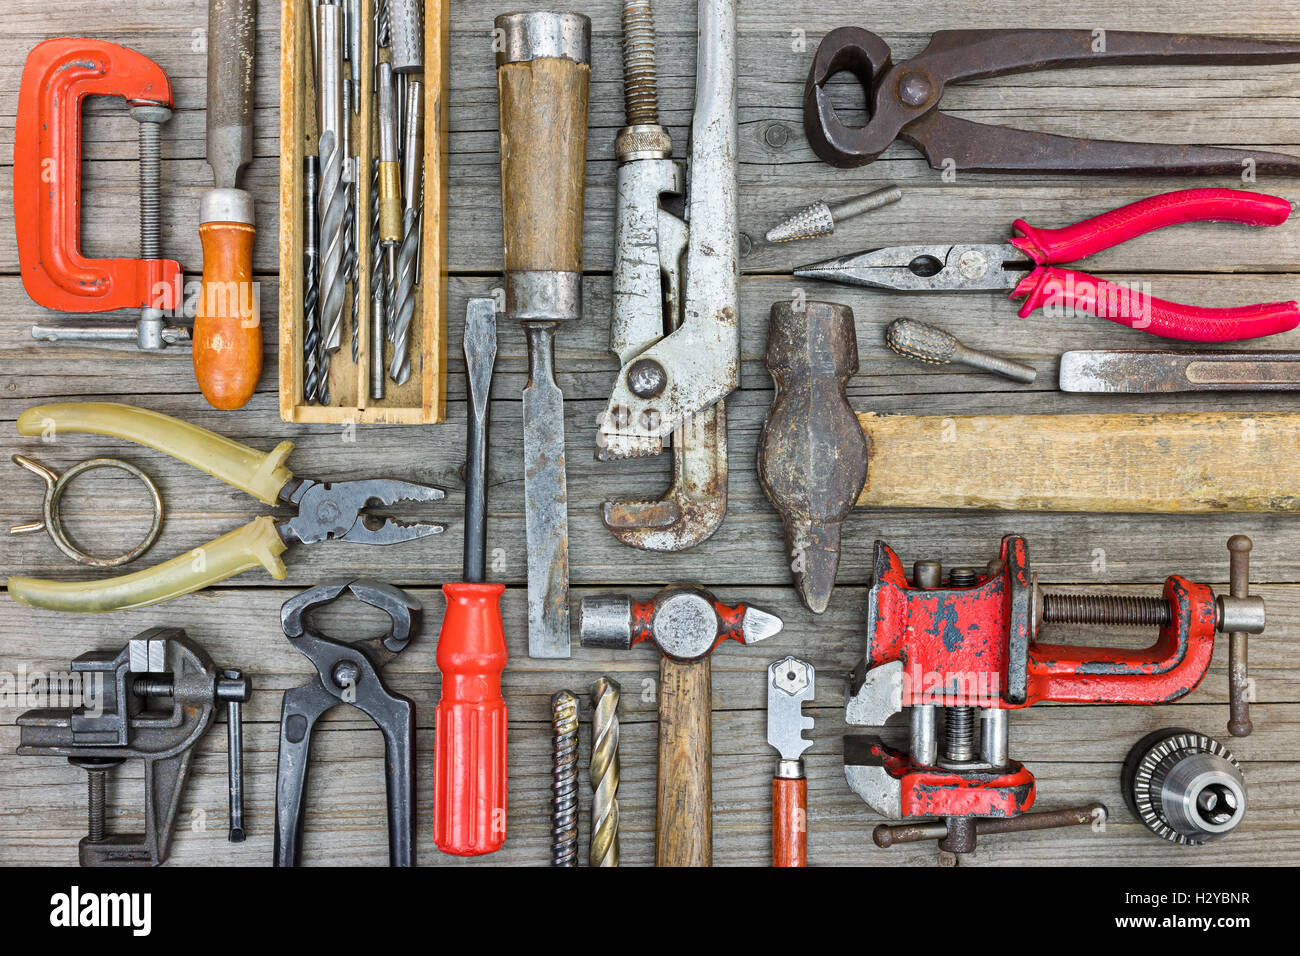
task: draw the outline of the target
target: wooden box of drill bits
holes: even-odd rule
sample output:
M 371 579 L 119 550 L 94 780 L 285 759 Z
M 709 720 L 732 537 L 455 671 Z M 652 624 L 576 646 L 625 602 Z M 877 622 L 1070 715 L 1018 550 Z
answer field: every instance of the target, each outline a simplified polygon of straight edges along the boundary
M 440 423 L 445 415 L 446 343 L 446 239 L 448 39 L 448 0 L 282 0 L 279 391 L 281 419 L 294 422 L 408 424 Z

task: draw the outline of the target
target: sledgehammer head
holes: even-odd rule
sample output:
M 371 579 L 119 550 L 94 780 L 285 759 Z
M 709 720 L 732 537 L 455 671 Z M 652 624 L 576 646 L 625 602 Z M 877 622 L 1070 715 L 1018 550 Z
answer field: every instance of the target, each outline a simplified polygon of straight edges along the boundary
M 867 475 L 867 441 L 846 396 L 847 381 L 859 369 L 853 312 L 844 305 L 807 301 L 801 311 L 788 302 L 777 302 L 771 308 L 766 363 L 777 389 L 761 435 L 758 469 L 763 488 L 784 522 L 787 552 L 802 601 L 813 613 L 824 613 L 829 603 L 839 563 L 841 526 L 861 491 Z

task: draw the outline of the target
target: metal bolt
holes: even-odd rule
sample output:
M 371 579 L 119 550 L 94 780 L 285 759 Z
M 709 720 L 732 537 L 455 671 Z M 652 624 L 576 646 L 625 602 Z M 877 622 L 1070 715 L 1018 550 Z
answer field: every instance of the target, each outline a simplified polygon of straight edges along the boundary
M 784 147 L 789 142 L 789 129 L 784 125 L 779 123 L 775 123 L 768 126 L 764 132 L 764 140 L 769 147 L 776 149 Z
M 359 668 L 355 662 L 348 660 L 337 662 L 332 672 L 332 678 L 338 687 L 345 689 L 356 684 L 359 677 Z
M 667 379 L 666 371 L 660 363 L 652 359 L 641 359 L 634 362 L 630 367 L 627 374 L 628 386 L 631 392 L 641 398 L 652 398 L 661 394 L 666 387 Z
M 976 754 L 975 709 L 969 706 L 945 707 L 945 760 L 955 763 L 965 763 L 974 760 Z
M 658 125 L 657 82 L 655 59 L 653 18 L 649 0 L 624 0 L 622 15 L 625 112 L 628 126 L 647 125 Z
M 912 107 L 919 107 L 928 102 L 933 94 L 933 86 L 927 78 L 917 73 L 908 73 L 899 81 L 898 92 L 900 100 L 905 104 Z
M 104 839 L 106 810 L 106 770 L 87 768 L 88 780 L 88 840 L 93 843 L 100 842 Z
M 1229 633 L 1229 673 L 1230 715 L 1227 727 L 1230 734 L 1235 737 L 1249 736 L 1254 728 L 1249 714 L 1248 635 L 1245 631 L 1234 631 Z M 1230 595 L 1234 598 L 1249 598 L 1249 556 L 1254 543 L 1245 535 L 1238 534 L 1231 537 L 1227 544 L 1230 556 Z
M 243 818 L 242 749 L 242 703 L 248 699 L 250 688 L 248 682 L 237 668 L 223 671 L 223 679 L 218 682 L 216 698 L 227 702 L 229 817 L 228 841 L 234 843 L 244 842 L 245 837 Z

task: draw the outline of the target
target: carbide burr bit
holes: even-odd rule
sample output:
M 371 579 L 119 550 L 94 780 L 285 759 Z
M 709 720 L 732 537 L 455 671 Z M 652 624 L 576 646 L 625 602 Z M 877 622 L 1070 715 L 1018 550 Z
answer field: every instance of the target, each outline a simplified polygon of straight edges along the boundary
M 319 223 L 318 236 L 321 251 L 320 286 L 320 323 L 322 342 L 321 375 L 327 378 L 329 357 L 341 345 L 341 326 L 346 294 L 345 249 L 345 222 L 348 204 L 347 189 L 344 179 L 345 145 L 342 139 L 344 120 L 341 67 L 340 7 L 333 3 L 321 3 L 319 10 L 320 68 L 318 97 L 320 109 L 320 176 L 318 210 Z
M 578 707 L 576 697 L 569 691 L 559 691 L 552 696 L 553 764 L 552 866 L 571 867 L 576 865 L 578 832 L 577 769 L 578 725 Z
M 897 202 L 902 199 L 902 191 L 897 185 L 891 185 L 838 202 L 817 201 L 787 215 L 775 226 L 765 234 L 765 240 L 772 244 L 832 235 L 838 223 Z
M 595 867 L 615 867 L 619 865 L 619 809 L 617 794 L 620 780 L 618 708 L 621 686 L 611 678 L 601 677 L 592 684 L 590 693 L 593 707 L 592 730 L 592 753 L 589 768 L 589 776 L 593 792 L 592 817 L 592 833 L 589 850 L 589 865 Z
M 409 345 L 411 324 L 415 309 L 416 258 L 419 250 L 419 236 L 422 225 L 422 182 L 423 84 L 413 77 L 408 79 L 403 150 L 403 234 L 396 258 L 396 270 L 392 280 L 392 323 L 389 332 L 394 346 L 388 376 L 397 384 L 404 384 L 410 377 Z
M 956 363 L 1004 377 L 1023 384 L 1030 384 L 1036 379 L 1036 370 L 1030 366 L 990 353 L 966 347 L 947 331 L 912 319 L 902 318 L 890 323 L 885 332 L 887 345 L 897 354 L 928 364 L 943 365 Z
M 319 364 L 320 332 L 317 312 L 319 291 L 318 284 L 319 252 L 317 242 L 316 200 L 319 172 L 319 157 L 309 154 L 304 161 L 303 198 L 303 251 L 304 255 L 303 274 L 304 287 L 303 308 L 303 399 L 307 404 L 317 403 L 321 379 Z

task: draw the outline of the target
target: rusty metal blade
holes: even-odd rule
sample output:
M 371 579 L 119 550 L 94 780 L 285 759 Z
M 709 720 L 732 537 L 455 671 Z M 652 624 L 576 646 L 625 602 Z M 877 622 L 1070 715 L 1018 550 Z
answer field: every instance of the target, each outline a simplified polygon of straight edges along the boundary
M 251 163 L 253 151 L 253 94 L 256 33 L 256 0 L 209 0 L 206 121 L 207 125 L 207 159 L 213 170 L 216 187 L 237 188 L 239 175 Z
M 570 656 L 570 628 L 568 598 L 567 501 L 562 393 L 553 376 L 553 324 L 527 325 L 530 359 L 529 379 L 523 393 L 525 513 L 528 566 L 529 656 L 533 658 L 566 658 Z
M 1060 389 L 1066 392 L 1154 393 L 1204 391 L 1300 391 L 1300 351 L 1241 351 L 1079 350 L 1063 353 L 1060 366 Z

